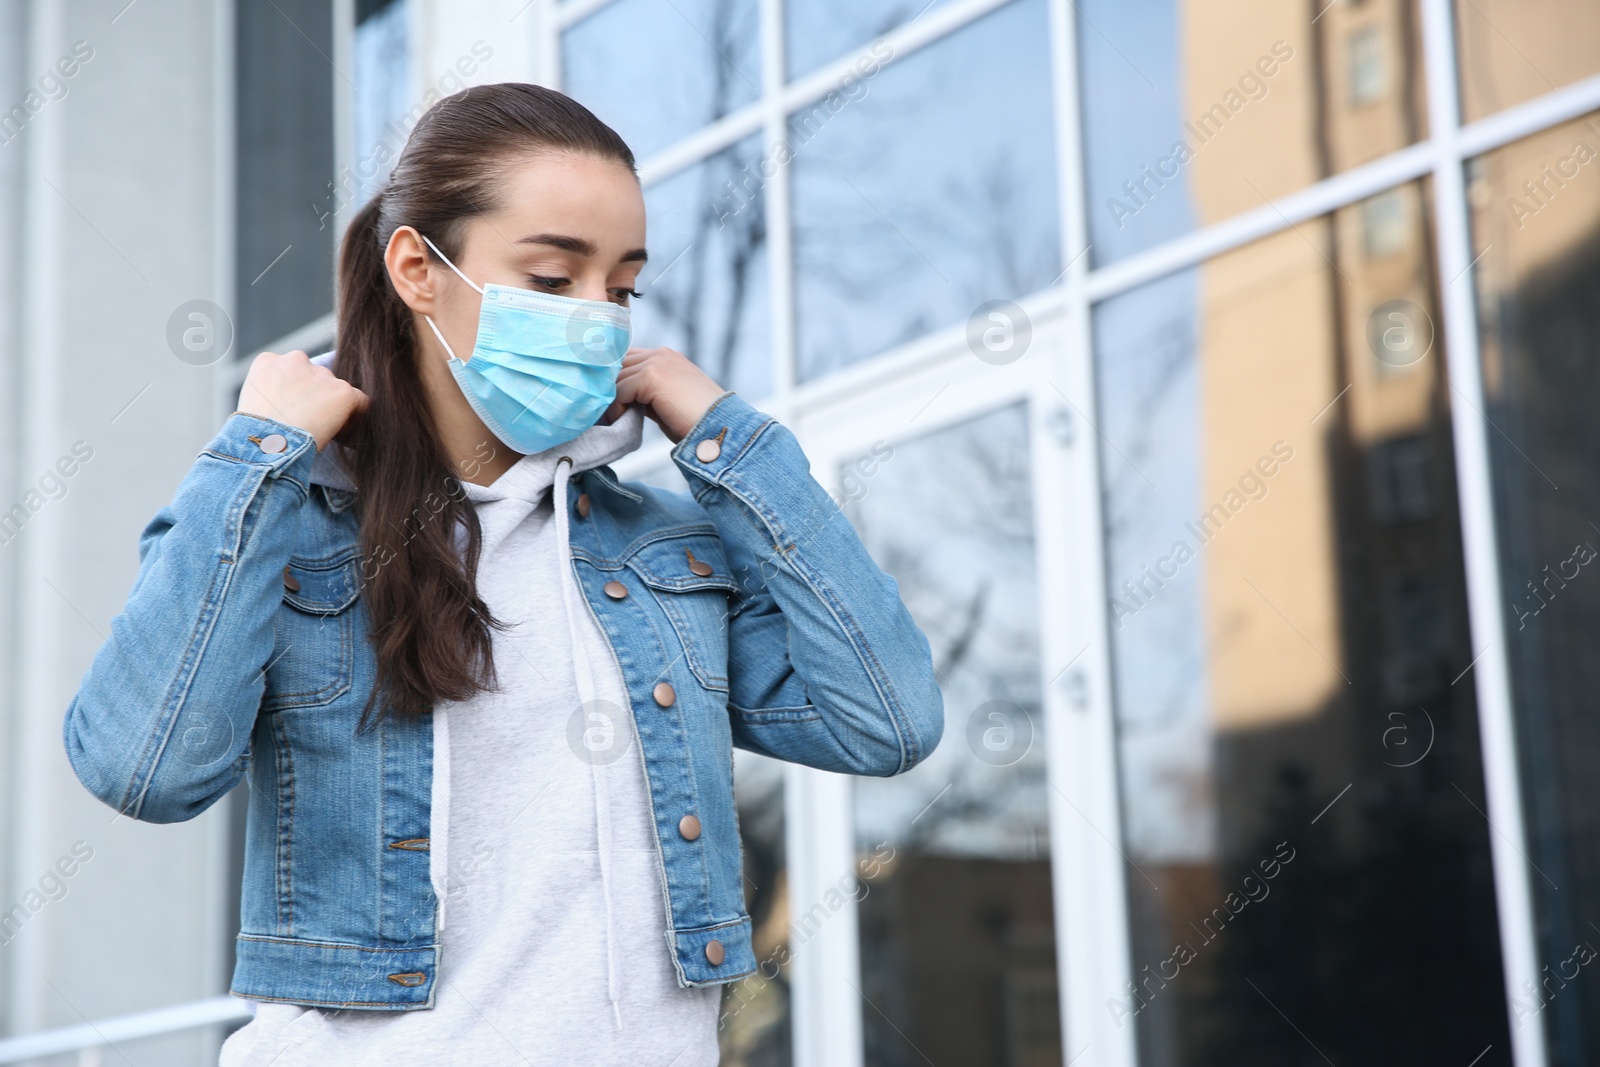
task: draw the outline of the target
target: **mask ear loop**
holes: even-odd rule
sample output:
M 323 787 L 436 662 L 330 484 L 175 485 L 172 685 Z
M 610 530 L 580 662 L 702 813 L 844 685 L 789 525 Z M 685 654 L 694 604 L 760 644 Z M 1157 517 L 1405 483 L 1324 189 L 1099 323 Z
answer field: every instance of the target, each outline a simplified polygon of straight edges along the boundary
M 428 237 L 419 231 L 419 235 L 433 251 L 437 255 L 467 284 L 482 297 L 484 290 L 467 278 L 437 247 Z M 450 359 L 460 361 L 435 323 L 429 315 L 425 314 L 424 319 L 447 352 Z

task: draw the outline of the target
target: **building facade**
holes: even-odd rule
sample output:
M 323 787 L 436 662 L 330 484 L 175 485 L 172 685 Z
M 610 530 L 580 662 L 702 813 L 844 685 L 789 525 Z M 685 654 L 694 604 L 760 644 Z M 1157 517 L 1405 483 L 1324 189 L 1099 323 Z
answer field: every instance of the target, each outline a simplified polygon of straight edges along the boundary
M 635 342 L 673 346 L 788 425 L 929 636 L 948 714 L 941 749 L 905 777 L 855 780 L 737 754 L 738 795 L 760 971 L 725 994 L 721 1042 L 728 1067 L 953 1065 L 1159 1067 L 1336 1062 L 1563 1067 L 1600 1063 L 1600 840 L 1589 640 L 1600 638 L 1600 468 L 1588 401 L 1600 383 L 1600 9 L 1582 0 L 350 0 L 0 2 L 0 369 L 8 448 L 0 449 L 0 713 L 4 714 L 0 1017 L 9 1036 L 201 1001 L 225 991 L 236 925 L 242 794 L 182 827 L 115 821 L 77 785 L 60 749 L 60 717 L 136 571 L 136 538 L 227 412 L 255 352 L 332 346 L 336 241 L 431 102 L 469 84 L 518 79 L 562 87 L 618 130 L 639 156 L 651 228 Z M 235 1018 L 104 1048 L 132 1063 L 208 1063 Z M 624 476 L 680 486 L 659 433 L 618 468 Z

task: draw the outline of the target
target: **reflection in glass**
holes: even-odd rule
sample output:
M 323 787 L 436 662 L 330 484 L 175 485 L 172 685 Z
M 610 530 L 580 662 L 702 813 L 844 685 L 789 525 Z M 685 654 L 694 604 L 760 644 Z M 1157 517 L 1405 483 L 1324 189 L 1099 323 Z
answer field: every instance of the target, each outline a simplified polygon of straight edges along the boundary
M 616 0 L 564 33 L 562 39 L 563 91 L 578 100 L 619 133 L 641 162 L 701 127 L 756 99 L 761 82 L 756 0 Z
M 1053 128 L 1048 87 L 1050 80 L 1046 10 L 1043 0 L 1017 0 L 923 51 L 898 59 L 887 53 L 883 68 L 793 115 L 789 126 L 793 149 L 798 375 L 807 380 L 965 319 L 987 300 L 1016 298 L 1049 285 L 1061 273 Z
M 1205 4 L 1181 4 L 1176 0 L 1083 0 L 1077 7 L 1090 230 L 1095 263 L 1109 263 L 1239 213 L 1425 138 L 1426 114 L 1415 4 L 1407 0 L 1370 0 L 1364 3 L 1279 4 L 1226 0 Z
M 785 5 L 788 76 L 792 81 L 900 26 L 914 21 L 946 0 L 790 0 Z
M 1600 73 L 1600 5 L 1570 0 L 1459 0 L 1455 3 L 1463 116 L 1468 122 Z
M 1116 717 L 1135 988 L 1106 991 L 1105 1009 L 1122 1025 L 1136 1024 L 1143 1067 L 1263 1067 L 1316 1062 L 1380 1064 L 1510 1063 L 1473 686 L 1455 683 L 1472 664 L 1451 438 L 1451 393 L 1431 311 L 1435 303 L 1426 185 L 1415 184 L 1267 239 L 1099 306 L 1095 323 L 1102 451 Z
M 354 35 L 354 91 L 352 95 L 355 158 L 351 167 L 356 183 L 354 205 L 363 206 L 385 183 L 410 131 L 404 120 L 411 103 L 409 54 L 407 28 L 409 0 L 391 0 L 376 8 L 359 22 Z
M 854 779 L 855 834 L 861 877 L 860 927 L 865 1063 L 870 1067 L 906 1067 L 924 1062 L 917 1050 L 929 1051 L 940 1062 L 975 1067 L 1061 1063 L 1053 930 L 1034 551 L 1025 411 L 1013 406 L 913 441 L 882 442 L 841 469 L 840 488 L 850 517 L 875 560 L 898 581 L 901 595 L 931 644 L 947 713 L 944 739 L 928 760 L 902 777 Z
M 1600 153 L 1600 115 L 1592 115 L 1475 160 L 1469 169 L 1483 366 L 1503 596 L 1530 856 L 1529 884 L 1536 902 L 1542 966 L 1565 980 L 1539 997 L 1523 997 L 1545 1027 L 1551 1067 L 1587 1066 L 1600 1057 L 1600 980 L 1574 977 L 1577 946 L 1600 945 L 1600 791 L 1600 736 L 1593 695 L 1600 690 L 1600 662 L 1593 652 L 1600 625 L 1600 528 L 1600 429 L 1593 414 L 1600 381 L 1595 345 L 1600 333 Z
M 724 388 L 737 390 L 753 401 L 771 392 L 772 368 L 768 307 L 767 240 L 761 173 L 761 138 L 756 135 L 647 190 L 648 238 L 651 260 L 641 275 L 639 289 L 645 295 L 634 304 L 634 344 L 645 346 L 666 346 L 682 351 Z

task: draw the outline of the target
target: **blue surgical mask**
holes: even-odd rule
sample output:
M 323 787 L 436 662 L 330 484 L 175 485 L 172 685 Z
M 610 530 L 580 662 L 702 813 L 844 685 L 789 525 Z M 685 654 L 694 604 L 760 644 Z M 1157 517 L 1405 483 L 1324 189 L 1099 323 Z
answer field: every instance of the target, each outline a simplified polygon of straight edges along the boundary
M 536 453 L 569 442 L 595 423 L 615 400 L 617 375 L 631 338 L 630 309 L 607 301 L 589 301 L 496 284 L 480 287 L 471 281 L 424 235 L 427 245 L 464 281 L 483 296 L 476 341 L 469 360 L 460 361 L 430 316 L 424 317 L 449 356 L 448 367 L 481 421 L 509 448 L 523 454 Z

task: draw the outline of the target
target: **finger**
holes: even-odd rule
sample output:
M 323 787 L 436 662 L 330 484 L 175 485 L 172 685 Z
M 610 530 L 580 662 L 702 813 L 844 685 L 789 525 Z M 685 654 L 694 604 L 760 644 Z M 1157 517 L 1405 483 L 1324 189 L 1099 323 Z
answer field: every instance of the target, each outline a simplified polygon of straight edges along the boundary
M 632 380 L 619 377 L 615 397 L 615 403 L 626 404 L 635 402 L 637 393 L 637 386 Z
M 619 372 L 617 382 L 620 389 L 623 383 L 627 383 L 631 389 L 637 391 L 643 384 L 643 376 L 646 372 L 645 368 L 639 367 L 631 367 Z

